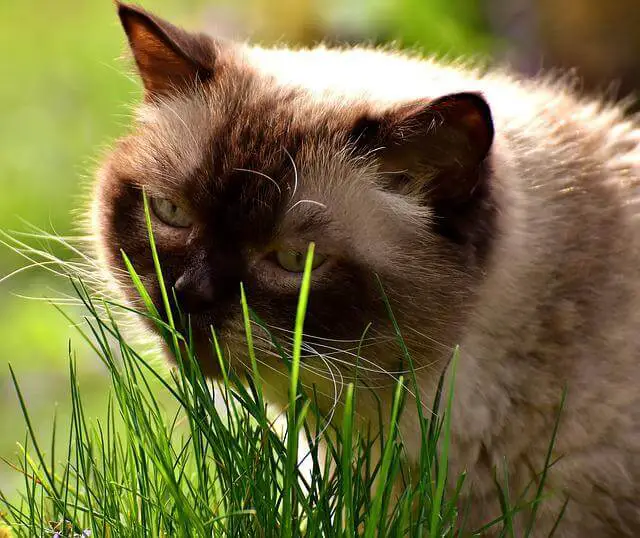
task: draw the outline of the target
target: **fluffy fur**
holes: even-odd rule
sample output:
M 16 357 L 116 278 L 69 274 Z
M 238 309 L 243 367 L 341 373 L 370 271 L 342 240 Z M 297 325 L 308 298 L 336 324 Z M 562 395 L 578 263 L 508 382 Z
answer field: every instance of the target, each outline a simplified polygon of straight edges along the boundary
M 268 49 L 190 34 L 136 8 L 120 5 L 119 11 L 147 92 L 132 133 L 120 141 L 102 165 L 94 190 L 93 219 L 101 259 L 131 303 L 136 293 L 122 275 L 121 249 L 127 253 L 160 307 L 160 301 L 146 238 L 141 192 L 171 200 L 193 216 L 192 228 L 172 228 L 154 219 L 154 232 L 168 283 L 189 282 L 181 301 L 191 315 L 203 368 L 215 377 L 207 328 L 213 324 L 229 352 L 232 366 L 242 366 L 243 332 L 239 302 L 239 282 L 244 282 L 250 304 L 286 343 L 296 304 L 299 275 L 281 270 L 270 255 L 280 247 L 304 250 L 311 240 L 328 259 L 313 274 L 302 382 L 319 386 L 328 412 L 335 407 L 342 381 L 354 378 L 357 348 L 362 343 L 359 375 L 388 403 L 394 380 L 404 368 L 374 275 L 381 279 L 416 365 L 423 401 L 431 401 L 437 380 L 456 344 L 461 346 L 454 406 L 451 472 L 469 471 L 472 523 L 486 522 L 499 513 L 492 471 L 508 460 L 512 492 L 520 492 L 542 468 L 563 386 L 568 395 L 554 454 L 562 457 L 551 469 L 547 488 L 555 495 L 541 507 L 536 536 L 546 536 L 567 496 L 570 502 L 556 535 L 564 538 L 637 536 L 640 531 L 640 282 L 640 130 L 620 107 L 579 99 L 562 83 L 522 81 L 500 71 L 484 72 L 387 51 L 366 49 Z M 273 401 L 281 400 L 287 388 L 286 374 L 259 332 L 260 357 Z M 417 418 L 409 405 L 400 427 L 411 458 L 416 458 L 419 442 Z M 359 418 L 365 424 L 373 407 L 361 390 Z

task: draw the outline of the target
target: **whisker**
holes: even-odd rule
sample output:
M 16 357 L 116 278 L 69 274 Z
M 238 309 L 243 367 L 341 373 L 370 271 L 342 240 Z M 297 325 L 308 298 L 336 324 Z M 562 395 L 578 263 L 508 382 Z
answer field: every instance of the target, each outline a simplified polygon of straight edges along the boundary
M 234 168 L 234 170 L 239 171 L 241 171 L 254 174 L 264 178 L 270 181 L 276 188 L 281 195 L 282 193 L 281 189 L 280 187 L 276 181 L 268 175 L 258 171 L 249 169 L 241 168 Z
M 421 337 L 430 342 L 439 346 L 444 349 L 449 351 L 453 351 L 452 346 L 447 345 L 423 333 L 412 327 L 408 326 L 407 329 L 410 330 Z
M 291 211 L 300 204 L 305 203 L 309 203 L 314 204 L 326 209 L 326 205 L 320 202 L 308 199 L 302 199 L 304 200 L 299 200 L 296 202 L 290 207 L 289 208 L 286 213 L 288 213 Z
M 320 344 L 315 344 L 323 347 L 331 349 L 332 351 L 325 353 L 320 353 L 316 350 L 310 347 L 309 343 L 303 342 L 302 345 L 304 349 L 313 351 L 313 353 L 302 354 L 300 358 L 306 359 L 316 357 L 320 355 L 327 357 L 332 357 L 339 354 L 344 353 L 356 356 L 358 356 L 351 352 L 355 350 L 374 345 L 375 344 L 368 344 L 364 346 L 360 346 L 352 348 L 345 350 L 324 345 Z M 260 335 L 254 335 L 254 339 L 270 344 L 272 344 L 271 340 L 268 339 Z M 286 343 L 292 343 L 292 340 L 287 340 Z M 346 364 L 350 365 L 351 364 L 343 361 L 345 365 Z
M 270 364 L 256 356 L 256 361 L 266 367 L 273 371 L 279 375 L 288 379 L 288 374 L 274 367 Z M 271 356 L 276 357 L 281 359 L 280 355 L 270 350 L 260 348 L 256 347 L 255 349 L 261 352 Z M 301 381 L 299 382 L 304 388 L 308 390 L 312 390 L 313 386 L 308 385 Z M 317 393 L 323 396 L 334 399 L 334 397 L 329 395 L 322 391 L 316 390 Z M 244 362 L 245 361 L 239 360 L 240 364 L 245 368 L 249 368 L 249 365 Z M 326 379 L 331 380 L 331 378 L 324 377 Z
M 304 354 L 300 357 L 305 360 L 301 366 L 319 376 L 328 379 L 320 373 L 318 369 L 308 364 L 308 361 L 315 358 L 319 358 L 329 367 L 328 358 L 334 363 L 341 364 L 350 368 L 354 368 L 358 371 L 362 371 L 372 374 L 388 377 L 395 382 L 388 385 L 382 385 L 378 384 L 374 387 L 370 385 L 364 385 L 364 388 L 384 388 L 393 386 L 397 383 L 399 375 L 405 375 L 412 372 L 411 369 L 395 371 L 390 371 L 386 370 L 376 363 L 362 356 L 352 352 L 324 345 L 321 346 L 335 350 L 331 353 L 322 353 L 306 342 L 301 343 L 305 350 L 313 352 Z M 414 372 L 425 369 L 432 368 L 437 362 L 433 362 L 413 368 Z M 339 358 L 340 353 L 355 357 L 358 361 L 347 361 Z M 273 346 L 271 341 L 259 335 L 254 335 L 254 338 Z M 341 370 L 336 367 L 342 379 L 343 384 L 345 378 Z M 362 361 L 374 367 L 366 367 L 358 363 Z M 357 381 L 357 374 L 352 377 L 347 377 L 347 379 Z M 415 397 L 413 391 L 407 389 L 410 394 Z
M 93 244 L 94 240 L 93 236 L 67 236 L 52 234 L 24 220 L 24 223 L 35 232 L 12 231 L 10 236 L 14 236 L 37 239 L 58 244 L 66 248 L 71 252 L 81 258 L 86 262 L 88 267 L 95 269 L 100 269 L 98 261 L 76 247 L 73 242 L 88 244 Z M 118 267 L 112 267 L 111 270 L 115 272 L 128 273 L 125 270 Z
M 343 385 L 345 380 L 350 381 L 354 381 L 357 388 L 364 389 L 394 387 L 398 379 L 390 375 L 394 372 L 388 372 L 378 366 L 378 369 L 366 369 L 358 364 L 357 369 L 375 373 L 383 374 L 392 378 L 395 382 L 383 385 L 379 384 L 372 385 L 370 381 L 366 384 L 357 383 L 358 375 L 350 376 L 346 376 L 342 371 L 337 368 Z M 323 361 L 329 368 L 331 364 L 325 359 L 331 355 L 321 353 L 307 345 L 305 348 L 314 352 L 304 354 L 300 357 L 306 361 L 301 363 L 301 368 L 309 371 L 320 378 L 333 381 L 334 377 L 330 378 L 324 375 L 325 370 L 313 366 L 307 362 L 310 359 L 317 358 Z M 256 349 L 276 357 L 282 357 L 272 350 L 256 346 Z M 263 338 L 258 335 L 254 335 L 254 339 L 271 344 L 269 340 Z M 346 361 L 334 360 L 334 362 L 340 362 L 353 368 L 355 365 Z M 402 373 L 410 373 L 410 371 L 403 371 Z
M 284 151 L 293 165 L 294 173 L 294 186 L 293 191 L 291 195 L 292 200 L 295 196 L 297 191 L 298 185 L 298 172 L 297 167 L 295 161 L 289 152 L 286 148 L 287 147 L 283 147 Z
M 17 248 L 2 240 L 0 240 L 0 244 L 5 246 L 10 249 L 17 254 L 21 256 L 30 262 L 35 266 L 39 266 L 42 267 L 49 272 L 61 277 L 66 277 L 69 275 L 67 273 L 55 270 L 53 267 L 58 266 L 64 267 L 64 262 L 62 262 L 53 256 L 48 256 L 48 258 L 52 258 L 49 263 L 43 261 L 39 261 L 26 254 L 23 249 Z M 0 233 L 3 233 L 0 229 Z
M 403 375 L 411 373 L 411 369 L 395 371 L 390 371 L 386 370 L 376 363 L 352 351 L 361 349 L 375 345 L 376 344 L 369 344 L 355 348 L 347 349 L 343 349 L 330 346 L 323 344 L 314 344 L 316 345 L 333 351 L 327 353 L 323 353 L 323 355 L 331 358 L 335 361 L 345 365 L 358 368 L 368 372 L 378 373 L 386 375 Z M 351 362 L 335 358 L 341 354 L 345 354 L 354 357 L 359 361 L 363 361 L 375 367 L 376 368 L 366 368 L 359 364 L 357 365 Z M 418 371 L 424 369 L 430 368 L 438 362 L 434 361 L 417 367 L 413 367 L 413 371 Z M 303 341 L 303 347 L 305 344 Z
M 57 298 L 53 297 L 43 297 L 26 295 L 12 292 L 11 295 L 18 298 L 31 301 L 47 302 L 48 303 L 63 306 L 80 306 L 84 304 L 80 299 Z
M 0 284 L 9 279 L 21 273 L 31 269 L 37 268 L 41 268 L 48 265 L 54 265 L 58 263 L 54 261 L 49 261 L 47 262 L 34 262 L 19 268 L 6 275 L 0 279 Z
M 360 339 L 345 339 L 327 338 L 313 335 L 306 333 L 301 334 L 306 338 L 310 339 L 333 342 L 357 343 L 364 342 L 370 340 L 376 340 L 378 341 L 382 339 L 389 340 L 389 341 L 394 339 L 394 337 L 385 337 L 381 336 L 375 337 L 368 337 Z M 292 334 L 296 331 L 289 329 L 284 328 L 274 325 L 265 323 L 266 327 L 281 331 L 284 333 L 290 333 Z M 253 320 L 251 322 L 259 326 L 261 325 Z
M 337 382 L 335 376 L 331 367 L 328 362 L 324 361 L 331 376 L 332 377 L 334 394 L 334 402 L 329 412 L 329 415 L 324 426 L 318 433 L 315 440 L 318 441 L 324 433 L 333 419 L 336 410 L 338 405 L 341 404 L 340 399 L 344 383 L 343 379 L 341 379 L 340 390 L 339 395 L 337 392 Z M 339 369 L 336 369 L 340 375 L 341 375 Z

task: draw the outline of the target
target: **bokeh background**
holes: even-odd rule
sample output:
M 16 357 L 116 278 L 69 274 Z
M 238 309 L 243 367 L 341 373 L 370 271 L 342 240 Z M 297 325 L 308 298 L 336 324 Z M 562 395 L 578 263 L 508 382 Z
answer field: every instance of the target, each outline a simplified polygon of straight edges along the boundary
M 332 43 L 390 43 L 448 58 L 464 55 L 485 62 L 502 61 L 529 77 L 544 69 L 576 69 L 583 91 L 624 98 L 640 88 L 640 0 L 325 0 L 238 0 L 226 3 L 214 0 L 145 0 L 144 6 L 178 23 L 232 37 L 307 45 L 322 40 Z M 24 220 L 52 233 L 76 236 L 86 201 L 83 197 L 102 149 L 126 130 L 132 104 L 140 98 L 140 88 L 122 57 L 126 44 L 111 0 L 0 0 L 0 230 L 27 230 Z M 64 424 L 68 416 L 68 350 L 70 346 L 78 352 L 78 367 L 89 415 L 102 415 L 109 383 L 101 364 L 86 348 L 61 314 L 46 301 L 32 299 L 57 295 L 66 283 L 38 268 L 19 271 L 29 263 L 0 243 L 0 458 L 13 460 L 17 452 L 16 443 L 24 440 L 24 424 L 7 365 L 13 366 L 26 397 L 34 425 L 45 442 L 50 436 L 56 407 L 60 426 L 60 443 L 64 443 Z M 0 461 L 0 490 L 12 492 L 20 485 L 19 476 Z M 83 314 L 68 305 L 71 316 L 79 317 Z

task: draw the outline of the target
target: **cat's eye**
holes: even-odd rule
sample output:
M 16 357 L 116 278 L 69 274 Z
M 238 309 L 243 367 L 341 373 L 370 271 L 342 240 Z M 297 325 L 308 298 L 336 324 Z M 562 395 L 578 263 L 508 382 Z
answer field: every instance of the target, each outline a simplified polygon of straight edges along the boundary
M 276 252 L 276 260 L 281 267 L 287 271 L 295 273 L 300 273 L 304 272 L 307 254 L 304 252 L 288 249 L 290 250 L 280 250 Z M 316 269 L 325 262 L 326 256 L 315 252 L 312 264 L 312 269 Z
M 180 228 L 188 228 L 194 223 L 188 213 L 183 209 L 166 198 L 155 197 L 151 199 L 151 206 L 154 213 L 162 222 L 170 226 Z

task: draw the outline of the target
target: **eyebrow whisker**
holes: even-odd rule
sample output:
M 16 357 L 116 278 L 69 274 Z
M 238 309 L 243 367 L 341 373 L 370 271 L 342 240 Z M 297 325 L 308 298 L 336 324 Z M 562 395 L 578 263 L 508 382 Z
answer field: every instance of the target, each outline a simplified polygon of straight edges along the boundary
M 264 178 L 268 180 L 275 186 L 279 193 L 280 194 L 282 194 L 282 190 L 278 184 L 273 178 L 266 174 L 258 171 L 249 169 L 241 168 L 234 168 L 235 171 L 240 171 L 254 174 Z
M 288 213 L 300 204 L 305 203 L 309 203 L 314 204 L 326 209 L 326 205 L 320 202 L 318 202 L 314 200 L 306 199 L 302 199 L 304 200 L 299 200 L 292 205 L 287 211 L 287 213 Z
M 293 191 L 291 195 L 292 200 L 295 196 L 297 191 L 298 185 L 298 172 L 297 167 L 295 161 L 289 152 L 286 148 L 287 147 L 283 147 L 284 151 L 293 165 L 294 173 L 294 186 Z

